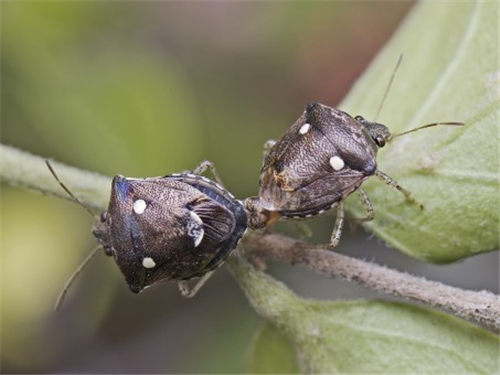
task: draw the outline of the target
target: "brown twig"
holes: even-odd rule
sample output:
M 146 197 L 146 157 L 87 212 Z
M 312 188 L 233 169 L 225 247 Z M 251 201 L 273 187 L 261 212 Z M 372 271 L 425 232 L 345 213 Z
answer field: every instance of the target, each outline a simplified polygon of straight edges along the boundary
M 369 289 L 391 295 L 410 299 L 446 310 L 464 318 L 474 320 L 483 324 L 496 332 L 500 330 L 500 297 L 488 291 L 470 291 L 445 285 L 439 282 L 431 281 L 369 262 L 357 259 L 328 250 L 313 248 L 307 244 L 282 235 L 272 234 L 253 233 L 245 240 L 245 251 L 250 256 L 258 259 L 266 258 L 293 265 L 298 264 L 307 266 L 317 273 L 349 281 L 353 281 Z

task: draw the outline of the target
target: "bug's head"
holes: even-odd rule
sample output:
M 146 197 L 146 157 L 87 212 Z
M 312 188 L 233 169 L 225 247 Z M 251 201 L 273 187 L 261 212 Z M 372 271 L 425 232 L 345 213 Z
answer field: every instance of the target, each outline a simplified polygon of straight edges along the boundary
M 356 116 L 355 119 L 357 121 L 367 130 L 371 138 L 379 148 L 384 147 L 387 142 L 391 141 L 395 138 L 417 131 L 427 128 L 432 127 L 445 125 L 446 126 L 464 126 L 464 123 L 460 122 L 440 122 L 432 123 L 424 125 L 402 132 L 403 133 L 392 134 L 386 126 L 382 124 L 365 120 L 362 116 Z
M 94 224 L 92 229 L 92 233 L 104 250 L 105 254 L 108 256 L 113 256 L 112 249 L 109 243 L 109 218 L 108 211 L 103 211 L 100 215 L 98 219 Z
M 245 199 L 244 203 L 248 220 L 248 227 L 252 229 L 260 229 L 265 227 L 269 225 L 278 219 L 279 215 L 276 211 L 272 211 L 266 208 L 262 200 L 258 197 L 250 197 Z
M 388 142 L 393 138 L 389 130 L 385 125 L 375 122 L 371 122 L 366 120 L 361 116 L 356 116 L 355 119 L 357 121 L 364 126 L 364 127 L 368 132 L 371 138 L 377 146 L 377 147 L 381 148 L 385 146 L 387 142 Z

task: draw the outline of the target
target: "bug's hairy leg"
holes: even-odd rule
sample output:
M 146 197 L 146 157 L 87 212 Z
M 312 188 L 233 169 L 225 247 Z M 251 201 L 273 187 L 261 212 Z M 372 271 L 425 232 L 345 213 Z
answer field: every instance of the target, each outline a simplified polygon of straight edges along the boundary
M 208 160 L 203 160 L 193 171 L 193 173 L 196 174 L 200 175 L 206 171 L 208 169 L 210 169 L 210 171 L 218 184 L 224 187 L 224 185 L 220 177 L 216 168 L 213 163 Z
M 358 191 L 359 193 L 361 202 L 365 211 L 366 216 L 363 218 L 356 218 L 353 220 L 360 222 L 366 222 L 371 221 L 374 219 L 375 213 L 372 205 L 370 200 L 365 191 L 361 188 L 360 187 Z
M 190 298 L 194 297 L 201 288 L 212 275 L 215 271 L 216 270 L 212 270 L 203 275 L 196 283 L 191 289 L 186 281 L 179 281 L 178 284 L 179 289 L 183 297 Z
M 344 211 L 342 203 L 339 203 L 336 214 L 336 219 L 330 241 L 329 247 L 333 248 L 337 246 L 339 243 L 342 232 L 344 225 Z
M 425 209 L 424 208 L 423 204 L 422 204 L 417 200 L 416 200 L 410 192 L 404 188 L 396 181 L 389 176 L 379 170 L 375 170 L 375 175 L 384 182 L 391 187 L 396 189 L 405 195 L 406 199 L 413 204 L 417 206 L 421 210 Z

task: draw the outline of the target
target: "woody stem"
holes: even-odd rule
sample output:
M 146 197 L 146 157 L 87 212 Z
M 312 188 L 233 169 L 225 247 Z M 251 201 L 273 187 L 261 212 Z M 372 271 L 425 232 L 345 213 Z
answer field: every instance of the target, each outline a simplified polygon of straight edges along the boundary
M 303 242 L 279 234 L 267 234 L 253 233 L 245 240 L 245 250 L 248 256 L 260 259 L 270 259 L 294 265 L 304 265 L 317 273 L 347 281 L 354 281 L 362 286 L 382 293 L 418 301 L 439 308 L 446 310 L 464 318 L 473 320 L 482 323 L 495 331 L 500 331 L 500 297 L 488 291 L 471 291 L 445 285 L 439 282 L 428 280 L 369 262 L 343 255 L 330 250 L 323 250 L 314 248 Z

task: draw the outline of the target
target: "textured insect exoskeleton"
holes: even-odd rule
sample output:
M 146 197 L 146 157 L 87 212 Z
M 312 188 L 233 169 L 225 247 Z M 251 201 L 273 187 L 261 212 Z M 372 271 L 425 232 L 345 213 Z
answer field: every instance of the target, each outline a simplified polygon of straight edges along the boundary
M 185 295 L 192 296 L 202 283 L 196 286 L 190 292 L 182 281 L 203 276 L 203 281 L 228 258 L 247 229 L 247 217 L 244 205 L 220 185 L 200 175 L 207 166 L 213 167 L 206 161 L 193 173 L 175 174 L 159 177 L 140 179 L 117 176 L 113 179 L 108 210 L 103 212 L 96 222 L 92 231 L 107 255 L 113 256 L 131 290 L 136 293 L 154 284 L 165 281 L 181 281 L 180 286 Z
M 307 105 L 304 112 L 283 137 L 273 144 L 264 160 L 259 179 L 259 196 L 248 198 L 245 202 L 249 215 L 249 227 L 255 229 L 267 226 L 279 218 L 304 219 L 316 216 L 337 208 L 337 217 L 330 244 L 333 248 L 338 244 L 343 226 L 344 216 L 342 201 L 356 190 L 360 192 L 367 216 L 361 220 L 372 220 L 375 214 L 368 198 L 360 186 L 370 176 L 375 175 L 391 186 L 402 192 L 408 200 L 422 207 L 408 191 L 378 169 L 376 159 L 377 151 L 393 138 L 402 134 L 392 135 L 386 126 L 378 123 L 366 121 L 361 116 L 353 117 L 342 111 L 314 102 Z M 452 125 L 463 125 L 460 123 L 441 123 Z M 440 125 L 436 123 L 423 126 L 425 127 Z
M 136 293 L 147 287 L 159 282 L 171 280 L 185 280 L 202 276 L 215 269 L 230 255 L 247 228 L 247 217 L 243 205 L 221 186 L 201 176 L 193 174 L 181 174 L 162 177 L 142 179 L 134 179 L 117 176 L 113 179 L 109 208 L 101 216 L 101 220 L 96 223 L 93 229 L 93 233 L 108 254 L 113 256 L 131 290 Z

